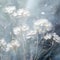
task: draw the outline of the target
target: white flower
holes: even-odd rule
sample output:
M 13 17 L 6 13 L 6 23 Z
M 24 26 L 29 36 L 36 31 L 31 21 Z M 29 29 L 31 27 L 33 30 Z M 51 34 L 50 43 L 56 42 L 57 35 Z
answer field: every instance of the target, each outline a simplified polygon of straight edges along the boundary
M 10 51 L 11 50 L 15 50 L 13 51 L 17 50 L 18 47 L 20 47 L 20 45 L 18 41 L 16 40 L 12 40 L 11 42 L 7 44 L 6 52 Z
M 52 34 L 46 34 L 44 37 L 44 39 L 48 40 L 46 39 L 51 39 L 52 38 Z
M 39 30 L 39 32 L 44 33 L 44 32 L 52 30 L 52 26 L 53 27 L 51 23 L 46 19 L 40 19 L 36 21 L 35 21 L 34 25 L 35 29 Z
M 60 36 L 55 33 L 53 33 L 54 38 L 52 39 L 54 40 L 59 43 L 60 43 Z
M 6 48 L 6 52 L 10 51 L 10 50 L 12 47 L 13 46 L 9 43 L 8 43 Z
M 4 39 L 0 39 L 0 48 L 3 50 L 5 50 L 7 44 L 5 40 Z
M 13 29 L 13 33 L 16 35 L 20 34 L 21 30 L 20 27 L 16 27 L 14 28 Z
M 17 12 L 17 15 L 20 16 L 27 17 L 25 16 L 30 16 L 30 12 L 27 10 L 23 9 L 19 9 Z
M 16 40 L 12 40 L 11 43 L 12 47 L 13 46 L 19 47 L 20 45 L 18 41 Z
M 5 10 L 5 12 L 10 14 L 14 12 L 16 10 L 15 6 L 6 6 L 4 10 Z

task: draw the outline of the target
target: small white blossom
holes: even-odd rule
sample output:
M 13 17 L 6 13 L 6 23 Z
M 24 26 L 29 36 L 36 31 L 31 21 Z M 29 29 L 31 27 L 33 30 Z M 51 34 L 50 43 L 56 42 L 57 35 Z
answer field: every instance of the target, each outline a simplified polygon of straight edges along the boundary
M 17 12 L 17 15 L 20 16 L 27 17 L 25 16 L 30 16 L 30 12 L 27 10 L 23 9 L 19 9 Z
M 16 27 L 14 28 L 13 29 L 13 33 L 16 35 L 18 35 L 21 31 L 20 27 Z
M 52 26 L 53 27 L 51 23 L 46 19 L 40 19 L 36 21 L 35 21 L 34 25 L 35 29 L 39 30 L 39 32 L 44 33 L 47 31 L 48 31 L 52 30 Z
M 4 10 L 5 10 L 5 12 L 10 14 L 14 12 L 16 10 L 15 6 L 6 6 Z
M 12 40 L 11 42 L 7 44 L 6 52 L 7 50 L 7 52 L 11 50 L 15 50 L 13 51 L 17 50 L 18 47 L 20 47 L 20 45 L 18 41 L 16 40 Z
M 48 40 L 46 39 L 51 39 L 52 38 L 52 34 L 46 34 L 44 37 L 44 39 Z
M 20 45 L 18 41 L 16 40 L 12 40 L 11 43 L 12 47 L 13 46 L 19 47 Z
M 10 50 L 12 47 L 13 46 L 9 43 L 8 43 L 6 48 L 6 52 L 10 51 Z
M 4 39 L 0 39 L 0 49 L 5 50 L 7 44 L 5 40 Z
M 60 43 L 60 36 L 55 33 L 53 33 L 54 38 L 52 39 L 54 40 L 59 43 Z

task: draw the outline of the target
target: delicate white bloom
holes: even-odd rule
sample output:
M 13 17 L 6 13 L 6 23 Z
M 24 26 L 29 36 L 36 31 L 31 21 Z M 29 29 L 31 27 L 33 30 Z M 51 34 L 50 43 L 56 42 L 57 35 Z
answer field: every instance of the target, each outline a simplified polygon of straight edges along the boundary
M 52 34 L 46 34 L 44 37 L 44 39 L 48 40 L 46 39 L 51 39 L 52 38 Z
M 30 12 L 29 11 L 25 11 L 23 14 L 23 16 L 30 16 Z
M 10 51 L 10 50 L 12 47 L 13 46 L 9 43 L 8 43 L 6 48 L 6 52 Z
M 20 46 L 20 45 L 19 41 L 15 40 L 12 40 L 10 44 L 13 46 L 11 48 L 15 53 L 17 50 Z
M 14 28 L 13 29 L 13 33 L 16 35 L 20 34 L 21 30 L 20 27 L 16 27 Z
M 18 13 L 16 14 L 21 16 L 23 14 L 24 10 L 25 9 L 20 9 L 16 12 Z
M 12 47 L 13 46 L 19 47 L 20 46 L 19 41 L 16 40 L 12 40 L 11 43 Z
M 17 12 L 17 15 L 20 16 L 27 17 L 25 16 L 30 16 L 30 12 L 27 10 L 23 9 L 19 9 Z
M 44 33 L 44 32 L 52 30 L 52 26 L 53 27 L 51 23 L 46 19 L 40 19 L 36 21 L 35 21 L 34 25 L 35 29 L 39 30 L 39 32 Z
M 15 6 L 6 6 L 4 10 L 5 10 L 5 12 L 10 14 L 14 12 L 16 10 Z
M 18 41 L 16 40 L 12 40 L 11 42 L 7 44 L 6 52 L 7 50 L 7 52 L 11 50 L 16 50 L 20 45 Z
M 52 39 L 54 40 L 59 43 L 60 43 L 60 36 L 59 36 L 55 33 L 53 33 L 54 38 Z
M 0 42 L 0 48 L 3 50 L 5 50 L 7 44 L 5 40 L 3 39 L 1 39 Z

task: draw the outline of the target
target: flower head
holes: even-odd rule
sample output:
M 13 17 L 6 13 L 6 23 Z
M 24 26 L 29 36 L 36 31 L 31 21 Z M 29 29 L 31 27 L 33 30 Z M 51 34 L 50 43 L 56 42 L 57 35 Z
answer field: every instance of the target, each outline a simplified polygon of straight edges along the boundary
M 17 12 L 17 15 L 20 16 L 27 17 L 25 16 L 30 16 L 30 12 L 27 10 L 23 9 L 19 9 Z
M 14 28 L 13 29 L 13 33 L 16 35 L 18 35 L 21 31 L 20 27 L 16 27 Z
M 10 13 L 12 13 L 16 10 L 15 6 L 6 6 L 8 7 L 4 7 L 6 8 L 4 9 L 6 13 L 12 14 Z
M 46 19 L 40 19 L 36 21 L 35 21 L 34 25 L 35 29 L 39 30 L 40 33 L 46 33 L 44 32 L 48 31 L 52 30 L 52 26 L 53 27 L 51 23 Z
M 12 40 L 11 42 L 7 44 L 7 46 L 6 51 L 10 51 L 11 50 L 16 51 L 17 49 L 20 45 L 18 41 L 16 40 Z
M 5 50 L 6 48 L 7 43 L 6 42 L 4 39 L 1 39 L 0 42 L 0 49 Z
M 48 40 L 46 39 L 51 39 L 52 38 L 52 34 L 46 34 L 44 37 L 44 39 Z

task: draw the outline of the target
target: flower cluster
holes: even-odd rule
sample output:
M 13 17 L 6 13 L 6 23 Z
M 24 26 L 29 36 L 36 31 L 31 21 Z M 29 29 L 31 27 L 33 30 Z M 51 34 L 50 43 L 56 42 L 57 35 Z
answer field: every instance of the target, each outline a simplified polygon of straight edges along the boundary
M 23 9 L 19 9 L 17 10 L 15 6 L 7 6 L 7 8 L 6 6 L 4 10 L 6 14 L 7 13 L 13 15 L 11 16 L 17 17 L 18 16 L 23 17 L 30 16 L 30 12 L 28 10 L 21 8 Z
M 29 26 L 25 25 L 21 25 L 23 26 L 18 26 L 14 28 L 13 27 L 13 32 L 15 35 L 19 35 L 21 32 L 25 32 L 29 30 Z
M 47 19 L 40 19 L 36 21 L 35 21 L 34 25 L 35 29 L 39 30 L 40 33 L 44 33 L 48 31 L 51 31 L 53 26 L 52 25 Z
M 3 52 L 6 48 L 7 43 L 6 42 L 4 39 L 0 39 L 0 50 L 3 50 Z
M 52 34 L 48 34 L 48 32 L 44 37 L 45 40 L 50 39 L 52 38 Z
M 16 40 L 12 40 L 11 42 L 7 44 L 6 52 L 7 51 L 12 50 L 15 51 L 19 46 L 20 48 L 20 43 Z
M 0 42 L 0 50 L 5 51 L 7 52 L 11 50 L 15 51 L 20 45 L 19 41 L 15 40 L 13 40 L 9 43 L 8 43 L 3 39 L 1 39 Z
M 44 37 L 45 40 L 51 39 L 53 35 L 53 40 L 59 43 L 60 43 L 60 36 L 55 33 L 50 34 L 52 33 L 48 34 L 47 33 Z
M 9 14 L 12 14 L 16 9 L 16 7 L 14 6 L 9 6 L 5 7 L 4 11 Z

